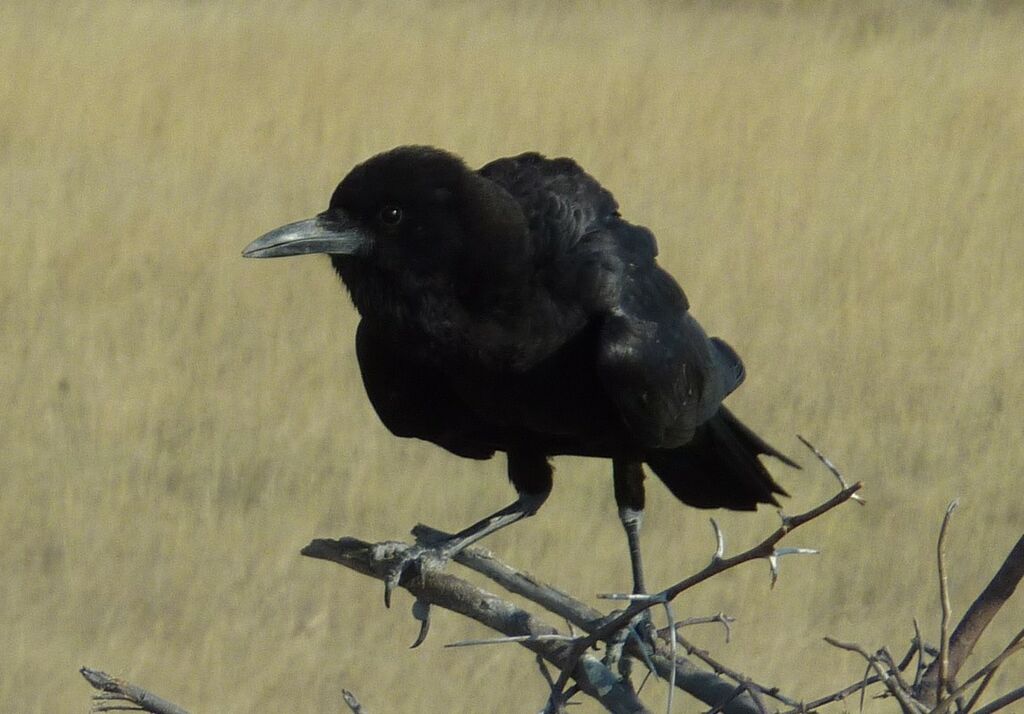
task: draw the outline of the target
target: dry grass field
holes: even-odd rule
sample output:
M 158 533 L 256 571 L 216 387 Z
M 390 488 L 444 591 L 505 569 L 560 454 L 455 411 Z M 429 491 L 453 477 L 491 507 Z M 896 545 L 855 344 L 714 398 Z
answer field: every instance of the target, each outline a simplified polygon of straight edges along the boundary
M 655 230 L 665 264 L 686 288 L 698 318 L 744 355 L 749 379 L 729 402 L 753 427 L 806 465 L 802 473 L 778 470 L 794 513 L 832 494 L 836 485 L 794 438 L 804 433 L 865 488 L 866 508 L 851 505 L 794 536 L 793 544 L 819 546 L 820 557 L 786 560 L 774 591 L 760 563 L 717 579 L 682 598 L 676 611 L 690 615 L 725 611 L 739 618 L 730 645 L 712 628 L 692 636 L 750 675 L 808 698 L 861 677 L 863 662 L 822 642 L 824 634 L 904 651 L 916 616 L 929 640 L 939 633 L 933 545 L 946 502 L 961 497 L 949 541 L 953 606 L 958 616 L 1021 534 L 1024 520 L 1024 9 L 1012 3 L 455 3 L 147 2 L 0 4 L 0 616 L 0 711 L 84 711 L 90 694 L 76 667 L 86 664 L 120 674 L 199 712 L 341 712 L 341 687 L 353 689 L 372 712 L 537 711 L 546 691 L 530 657 L 515 647 L 445 650 L 443 643 L 485 633 L 451 615 L 437 612 L 430 640 L 416 652 L 407 594 L 385 612 L 380 584 L 297 554 L 312 537 L 400 538 L 416 521 L 457 528 L 511 499 L 502 460 L 473 464 L 385 432 L 366 401 L 353 357 L 354 312 L 324 260 L 242 261 L 239 250 L 262 231 L 323 209 L 336 182 L 355 162 L 400 143 L 449 147 L 473 164 L 528 149 L 575 157 L 617 195 L 626 216 Z M 560 458 L 553 497 L 537 517 L 486 542 L 507 559 L 583 596 L 628 587 L 629 571 L 605 463 Z M 664 585 L 706 563 L 713 545 L 706 513 L 685 508 L 652 481 L 644 540 L 652 586 Z M 719 514 L 732 550 L 752 543 L 778 520 L 765 509 L 757 515 Z M 994 624 L 980 657 L 996 652 L 1024 622 L 1020 593 Z M 992 693 L 1022 684 L 1024 661 L 1006 667 Z M 650 704 L 658 705 L 664 687 L 652 682 Z M 870 711 L 894 711 L 890 703 L 867 702 Z

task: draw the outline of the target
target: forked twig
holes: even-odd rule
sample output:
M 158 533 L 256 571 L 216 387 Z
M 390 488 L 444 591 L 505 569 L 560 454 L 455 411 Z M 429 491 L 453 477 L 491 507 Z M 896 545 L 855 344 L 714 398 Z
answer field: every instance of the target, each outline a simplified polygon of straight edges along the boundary
M 896 699 L 900 706 L 903 714 L 920 714 L 926 710 L 912 698 L 909 692 L 904 689 L 897 678 L 889 671 L 881 665 L 879 657 L 870 655 L 860 645 L 840 641 L 830 637 L 824 637 L 825 641 L 837 648 L 857 653 L 863 657 L 889 691 Z
M 79 671 L 89 684 L 101 692 L 94 696 L 94 711 L 134 710 L 149 712 L 153 714 L 188 714 L 187 710 L 150 692 L 142 687 L 112 676 L 104 672 L 82 666 Z M 125 702 L 134 705 L 126 708 Z

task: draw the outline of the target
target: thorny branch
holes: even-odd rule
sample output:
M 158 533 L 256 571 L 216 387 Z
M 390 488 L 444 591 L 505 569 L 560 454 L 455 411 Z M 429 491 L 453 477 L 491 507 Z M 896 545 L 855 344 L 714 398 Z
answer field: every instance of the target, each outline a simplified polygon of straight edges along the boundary
M 551 585 L 545 583 L 498 560 L 488 550 L 472 546 L 454 556 L 456 562 L 489 578 L 511 593 L 525 598 L 566 621 L 571 628 L 578 628 L 586 632 L 591 631 L 607 618 L 605 614 Z M 702 669 L 684 657 L 672 658 L 666 637 L 657 640 L 655 652 L 647 655 L 658 676 L 665 680 L 670 680 L 675 670 L 676 687 L 713 706 L 723 702 L 733 694 L 734 686 L 720 678 L 718 674 L 732 675 L 731 670 L 714 668 L 713 672 Z M 734 700 L 724 711 L 728 714 L 750 714 L 758 711 L 748 695 Z M 412 531 L 418 539 L 429 540 L 445 534 L 423 525 L 419 525 Z M 643 648 L 630 637 L 625 646 L 627 654 L 639 660 L 645 660 Z M 680 637 L 680 642 L 687 648 L 692 647 Z M 701 651 L 694 648 L 693 654 L 699 658 Z
M 563 641 L 546 637 L 558 633 L 556 629 L 536 616 L 455 576 L 425 568 L 418 576 L 400 584 L 420 600 L 472 618 L 486 626 L 510 636 L 529 636 L 520 643 L 562 671 L 568 671 L 585 693 L 597 699 L 609 710 L 615 712 L 647 712 L 631 688 L 619 681 L 594 655 L 575 657 L 571 647 Z M 356 571 L 382 580 L 387 577 L 389 564 L 401 557 L 408 545 L 392 542 L 372 544 L 353 538 L 345 538 L 338 540 L 316 539 L 302 550 L 303 555 L 335 562 Z
M 783 515 L 780 527 L 755 546 L 734 556 L 727 558 L 716 555 L 707 566 L 693 575 L 683 579 L 651 597 L 649 601 L 636 601 L 623 611 L 605 622 L 593 632 L 581 641 L 581 646 L 590 647 L 625 626 L 635 617 L 659 602 L 670 601 L 683 592 L 725 571 L 752 560 L 766 559 L 778 554 L 774 546 L 795 529 L 821 516 L 850 499 L 856 492 L 862 488 L 862 484 L 858 482 L 844 489 L 834 496 L 818 506 L 804 513 L 789 517 Z
M 501 562 L 481 548 L 467 548 L 453 559 L 566 621 L 567 633 L 563 634 L 534 615 L 455 576 L 428 569 L 401 585 L 416 597 L 415 611 L 424 624 L 420 637 L 425 636 L 430 603 L 470 617 L 503 634 L 502 638 L 465 641 L 450 646 L 517 643 L 531 650 L 551 691 L 544 712 L 564 712 L 569 699 L 581 691 L 595 698 L 610 712 L 647 712 L 629 680 L 628 658 L 643 662 L 651 671 L 711 706 L 707 714 L 769 714 L 764 696 L 788 706 L 785 714 L 806 714 L 861 691 L 862 700 L 868 686 L 882 682 L 904 714 L 993 714 L 1024 698 L 1024 687 L 1017 688 L 979 707 L 980 697 L 1002 663 L 1024 648 L 1024 629 L 998 655 L 955 688 L 953 681 L 984 629 L 1024 576 L 1024 535 L 947 640 L 949 616 L 948 592 L 942 543 L 955 503 L 948 508 L 939 536 L 938 563 L 943 620 L 939 651 L 924 644 L 915 620 L 915 637 L 907 654 L 897 664 L 884 647 L 872 655 L 859 645 L 826 638 L 832 645 L 858 653 L 867 662 L 868 670 L 861 681 L 812 701 L 800 701 L 754 681 L 726 666 L 679 635 L 678 626 L 703 622 L 720 622 L 728 630 L 732 619 L 724 615 L 683 620 L 656 633 L 653 650 L 627 629 L 637 616 L 656 604 L 666 607 L 679 594 L 727 570 L 754 559 L 769 559 L 775 579 L 778 557 L 811 550 L 775 547 L 789 532 L 850 500 L 857 500 L 861 483 L 847 485 L 841 474 L 818 450 L 802 439 L 844 486 L 838 494 L 803 514 L 782 518 L 781 526 L 754 547 L 726 558 L 724 535 L 714 522 L 716 549 L 708 566 L 658 593 L 645 596 L 629 595 L 630 606 L 607 615 L 569 595 Z M 390 563 L 411 546 L 394 542 L 371 544 L 352 538 L 314 541 L 302 551 L 304 555 L 329 560 L 379 579 L 386 579 Z M 100 692 L 94 696 L 94 711 L 134 710 L 163 714 L 188 714 L 185 710 L 137 686 L 84 666 L 80 672 Z M 422 525 L 413 530 L 418 541 L 427 542 L 445 534 Z M 352 693 L 343 691 L 344 701 L 353 712 L 364 711 Z M 901 673 L 916 659 L 918 663 L 912 684 L 905 681 Z M 594 655 L 599 644 L 604 644 L 604 658 Z M 549 663 L 559 669 L 557 680 L 548 670 Z M 692 662 L 688 657 L 701 661 L 710 671 Z M 677 643 L 687 655 L 676 655 Z
M 804 549 L 776 549 L 776 544 L 792 530 L 827 513 L 853 496 L 862 486 L 858 482 L 815 508 L 795 516 L 782 516 L 782 525 L 759 544 L 731 558 L 718 551 L 707 567 L 657 594 L 636 600 L 622 611 L 606 616 L 569 596 L 485 555 L 479 548 L 469 548 L 455 556 L 455 560 L 485 574 L 510 591 L 530 599 L 583 630 L 584 634 L 568 641 L 551 626 L 516 608 L 516 626 L 494 619 L 493 613 L 515 607 L 453 576 L 427 570 L 403 585 L 421 602 L 437 604 L 473 618 L 505 634 L 559 668 L 561 673 L 554 686 L 553 697 L 565 692 L 569 680 L 574 678 L 584 692 L 593 695 L 601 688 L 587 676 L 592 665 L 600 665 L 594 671 L 617 682 L 608 665 L 588 654 L 592 647 L 612 642 L 636 616 L 656 604 L 664 605 L 683 592 L 716 575 L 751 560 L 775 558 Z M 777 689 L 756 684 L 744 676 L 715 662 L 715 672 L 707 672 L 683 658 L 674 656 L 670 637 L 667 647 L 661 640 L 654 652 L 648 652 L 633 638 L 627 638 L 626 649 L 629 655 L 647 663 L 659 674 L 712 706 L 730 714 L 768 711 L 761 695 L 774 696 L 791 707 L 798 702 L 779 693 Z M 306 555 L 331 560 L 376 578 L 387 572 L 387 564 L 409 547 L 399 543 L 370 544 L 348 538 L 337 541 L 316 540 L 302 552 Z M 435 539 L 439 532 L 420 526 L 414 531 L 419 541 Z M 633 689 L 622 685 L 620 706 L 641 706 L 628 697 Z M 487 600 L 487 613 L 478 612 L 478 601 Z M 743 685 L 743 695 L 737 697 L 735 684 Z M 717 674 L 729 676 L 736 684 L 725 682 Z M 685 646 L 692 653 L 700 652 L 686 642 Z M 522 622 L 533 623 L 525 632 Z M 459 598 L 450 597 L 455 592 L 463 593 Z

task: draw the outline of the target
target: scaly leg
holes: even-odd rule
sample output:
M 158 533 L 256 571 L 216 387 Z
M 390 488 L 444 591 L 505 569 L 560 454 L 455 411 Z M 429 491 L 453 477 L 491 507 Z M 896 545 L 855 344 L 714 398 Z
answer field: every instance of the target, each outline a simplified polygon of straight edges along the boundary
M 408 549 L 390 569 L 385 580 L 385 606 L 390 607 L 392 592 L 403 578 L 417 575 L 425 565 L 439 566 L 467 547 L 493 533 L 524 518 L 534 515 L 548 497 L 552 486 L 551 469 L 544 455 L 530 452 L 510 451 L 508 455 L 508 475 L 519 494 L 516 501 L 453 535 L 426 546 L 415 546 Z
M 626 533 L 631 563 L 634 594 L 646 594 L 643 572 L 639 539 L 639 534 L 642 523 L 645 503 L 645 495 L 643 483 L 644 475 L 640 462 L 614 459 L 613 466 L 614 491 L 620 521 Z
M 632 571 L 633 587 L 633 594 L 646 594 L 639 537 L 642 523 L 645 503 L 645 493 L 643 483 L 645 477 L 641 462 L 615 459 L 613 465 L 614 492 L 620 521 L 626 533 Z M 645 611 L 634 623 L 640 633 L 640 639 L 653 647 L 654 643 L 654 627 L 650 617 L 649 611 Z

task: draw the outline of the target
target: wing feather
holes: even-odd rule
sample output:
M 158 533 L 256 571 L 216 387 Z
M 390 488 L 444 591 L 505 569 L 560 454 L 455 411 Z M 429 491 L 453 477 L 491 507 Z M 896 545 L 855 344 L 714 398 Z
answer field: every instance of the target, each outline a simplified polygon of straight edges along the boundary
M 597 361 L 598 374 L 609 396 L 618 408 L 621 418 L 639 444 L 647 448 L 670 448 L 688 443 L 700 425 L 714 416 L 724 398 L 742 382 L 744 375 L 743 365 L 736 353 L 724 341 L 709 337 L 689 312 L 686 297 L 673 278 L 654 263 L 653 258 L 647 263 L 627 263 L 620 281 L 617 304 L 606 315 L 600 337 Z

